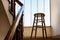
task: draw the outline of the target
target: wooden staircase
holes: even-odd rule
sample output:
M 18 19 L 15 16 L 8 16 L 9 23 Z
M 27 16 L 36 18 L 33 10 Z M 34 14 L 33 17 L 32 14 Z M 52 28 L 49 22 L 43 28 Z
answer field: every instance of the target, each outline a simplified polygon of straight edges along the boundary
M 4 40 L 23 40 L 23 4 L 18 0 L 11 0 L 11 2 L 8 0 L 8 1 L 10 5 L 9 12 L 12 14 L 13 18 L 13 23 L 10 28 Z M 20 13 L 19 11 L 17 16 L 15 16 L 15 2 L 17 2 L 21 7 L 20 11 L 19 9 Z

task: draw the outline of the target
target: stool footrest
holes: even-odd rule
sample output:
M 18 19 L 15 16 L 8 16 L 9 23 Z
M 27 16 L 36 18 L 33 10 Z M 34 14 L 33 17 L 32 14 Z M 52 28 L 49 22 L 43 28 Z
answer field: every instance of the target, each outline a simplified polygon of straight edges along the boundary
M 38 26 L 35 25 L 34 27 L 42 27 L 42 25 L 36 25 Z

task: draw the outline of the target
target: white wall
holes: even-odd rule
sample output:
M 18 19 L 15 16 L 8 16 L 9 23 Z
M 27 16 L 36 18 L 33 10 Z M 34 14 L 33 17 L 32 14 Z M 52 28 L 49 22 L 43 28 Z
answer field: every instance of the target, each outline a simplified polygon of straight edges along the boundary
M 24 26 L 32 26 L 33 25 L 34 15 L 36 13 L 44 13 L 45 15 L 46 26 L 50 26 L 50 7 L 49 3 L 50 5 L 50 0 L 24 0 L 26 1 L 22 0 L 20 1 L 24 2 Z M 18 6 L 17 10 L 19 8 Z M 39 22 L 38 25 L 40 24 Z M 27 10 L 28 10 L 28 11 L 27 12 Z M 27 17 L 27 15 L 28 15 L 28 16 Z
M 59 35 L 60 35 L 60 0 L 51 0 L 51 22 L 52 30 L 54 31 L 52 31 L 54 36 Z
M 8 7 L 8 0 L 2 0 L 3 5 L 5 9 L 8 19 L 10 23 L 11 26 L 13 18 L 12 16 L 9 12 Z

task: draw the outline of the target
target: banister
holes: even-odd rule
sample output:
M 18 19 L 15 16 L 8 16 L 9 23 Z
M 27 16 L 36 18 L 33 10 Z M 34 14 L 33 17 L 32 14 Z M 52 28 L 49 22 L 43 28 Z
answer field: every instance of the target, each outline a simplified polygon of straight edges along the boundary
M 14 16 L 13 12 L 10 10 L 8 11 L 10 12 L 12 16 Z
M 16 8 L 14 8 L 15 4 L 14 4 L 14 7 L 12 3 L 13 1 L 12 0 L 8 0 L 9 3 L 9 7 L 10 7 L 9 11 L 12 14 L 13 17 L 15 13 L 15 10 L 14 9 Z M 19 0 L 14 0 L 14 2 L 17 2 L 22 8 L 23 4 Z M 13 7 L 13 8 L 12 8 Z M 14 11 L 13 10 L 14 10 Z
M 18 0 L 14 0 L 21 6 L 23 6 L 23 4 Z
M 19 14 L 15 19 L 13 22 L 13 23 L 6 36 L 4 40 L 12 40 L 17 27 L 21 18 L 21 17 L 23 14 L 22 15 L 23 9 L 23 5 L 20 10 L 20 13 L 17 14 Z
M 23 5 L 19 0 L 15 0 L 15 2 L 17 2 L 20 6 L 24 6 Z M 11 2 L 12 1 L 8 0 L 9 4 L 11 4 Z

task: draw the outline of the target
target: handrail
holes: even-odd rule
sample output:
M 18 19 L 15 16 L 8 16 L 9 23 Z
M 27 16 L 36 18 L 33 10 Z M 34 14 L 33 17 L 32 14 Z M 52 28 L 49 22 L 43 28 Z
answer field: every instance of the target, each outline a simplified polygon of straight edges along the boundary
M 23 6 L 23 4 L 18 0 L 14 0 L 21 6 Z
M 23 9 L 23 5 L 20 10 L 20 13 L 17 14 L 19 14 L 14 21 L 11 27 L 6 36 L 4 40 L 12 40 L 13 37 L 17 27 L 19 23 L 19 21 L 21 18 L 22 13 Z
M 18 13 L 17 17 L 13 20 L 13 23 L 8 32 L 4 40 L 12 40 L 14 35 L 16 31 L 17 26 L 19 25 L 19 21 L 21 20 L 23 13 L 22 14 L 23 10 L 23 4 L 18 0 L 14 0 L 14 2 L 17 2 L 21 7 L 21 8 Z M 8 0 L 9 4 L 11 4 L 11 6 L 15 8 L 12 8 L 8 11 L 12 14 L 13 18 L 14 16 L 14 14 L 15 12 L 11 10 L 12 9 L 16 8 L 13 6 L 12 5 L 13 1 L 12 3 Z M 15 4 L 16 3 L 13 4 L 14 6 Z
M 17 2 L 22 8 L 23 4 L 18 0 L 15 0 L 15 2 Z M 14 15 L 14 14 L 10 8 L 9 11 L 10 12 L 13 17 Z M 8 1 L 10 5 L 9 5 L 11 8 L 11 1 L 8 0 Z

